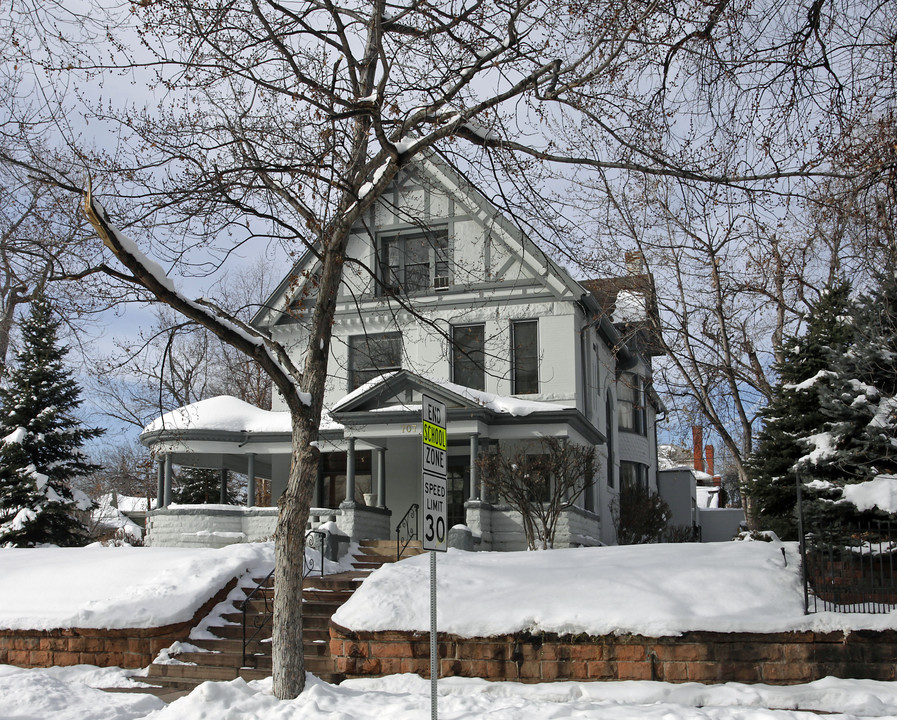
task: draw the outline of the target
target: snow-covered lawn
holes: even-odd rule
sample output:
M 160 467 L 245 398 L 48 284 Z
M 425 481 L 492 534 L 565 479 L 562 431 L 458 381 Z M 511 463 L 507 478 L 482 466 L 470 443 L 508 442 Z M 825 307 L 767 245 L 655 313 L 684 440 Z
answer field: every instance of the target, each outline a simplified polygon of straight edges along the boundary
M 469 637 L 497 635 L 522 631 L 574 634 L 636 633 L 656 637 L 696 630 L 723 632 L 778 632 L 790 630 L 840 630 L 897 628 L 897 611 L 884 615 L 818 613 L 805 617 L 796 543 L 730 542 L 726 543 L 651 545 L 508 553 L 467 553 L 452 550 L 437 557 L 438 628 L 442 631 Z M 422 555 L 379 569 L 332 618 L 336 623 L 353 630 L 429 630 L 429 559 Z
M 668 634 L 692 629 L 753 631 L 815 628 L 897 627 L 897 615 L 803 615 L 795 547 L 776 543 L 722 543 L 565 550 L 534 553 L 449 553 L 438 556 L 439 629 L 471 635 L 512 632 L 523 629 L 556 632 L 630 632 Z M 101 627 L 140 627 L 186 620 L 229 577 L 272 565 L 270 544 L 245 544 L 217 550 L 115 548 L 0 550 L 0 628 L 46 628 L 67 625 Z M 788 688 L 731 683 L 714 686 L 644 682 L 553 683 L 537 685 L 490 683 L 476 679 L 446 678 L 439 681 L 440 718 L 531 720 L 566 718 L 673 720 L 808 720 L 814 711 L 832 712 L 835 718 L 897 717 L 897 683 L 830 679 Z M 207 683 L 168 706 L 152 696 L 102 692 L 93 688 L 128 684 L 124 670 L 84 667 L 29 670 L 0 665 L 0 720 L 200 720 L 309 720 L 313 718 L 399 720 L 429 716 L 429 683 L 413 675 L 349 681 L 334 687 L 310 677 L 309 689 L 295 701 L 278 701 L 272 695 L 270 681 Z M 419 556 L 377 571 L 336 617 L 341 624 L 359 628 L 424 629 L 428 628 L 428 558 Z
M 137 628 L 156 627 L 189 620 L 202 605 L 232 578 L 253 570 L 266 574 L 273 565 L 273 545 L 269 543 L 234 544 L 218 550 L 204 549 L 116 547 L 0 549 L 0 629 L 48 629 L 66 627 L 97 628 Z
M 439 717 L 445 720 L 476 720 L 487 717 L 502 720 L 537 720 L 573 718 L 608 720 L 807 720 L 817 716 L 812 711 L 836 713 L 825 717 L 841 720 L 897 717 L 897 683 L 827 678 L 808 685 L 785 687 L 731 683 L 711 687 L 693 683 L 678 685 L 654 682 L 564 683 L 525 685 L 514 683 L 491 683 L 477 679 L 447 678 L 439 681 Z M 328 685 L 311 676 L 305 693 L 294 701 L 279 701 L 271 694 L 271 681 L 206 683 L 167 706 L 152 696 L 123 693 L 104 693 L 92 687 L 122 685 L 121 671 L 86 667 L 27 670 L 0 665 L 0 716 L 6 720 L 232 720 L 414 720 L 429 717 L 429 682 L 413 675 L 397 675 L 379 679 L 346 681 L 341 686 Z

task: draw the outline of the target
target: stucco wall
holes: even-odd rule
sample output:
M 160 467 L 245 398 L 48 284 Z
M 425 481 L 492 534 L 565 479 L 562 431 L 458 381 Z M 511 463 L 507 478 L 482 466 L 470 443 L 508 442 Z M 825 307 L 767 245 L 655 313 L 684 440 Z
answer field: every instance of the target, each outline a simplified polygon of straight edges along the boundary
M 273 540 L 278 511 L 276 507 L 228 508 L 197 506 L 151 510 L 147 518 L 146 545 L 160 547 L 222 547 L 233 543 Z M 341 530 L 347 520 L 340 509 L 312 508 L 309 522 L 311 529 L 334 519 Z M 362 537 L 381 537 L 381 535 Z
M 698 508 L 698 523 L 701 528 L 702 542 L 715 542 L 732 540 L 739 530 L 739 526 L 745 519 L 744 510 L 739 508 L 720 508 L 716 509 Z
M 493 551 L 518 551 L 527 549 L 521 513 L 504 506 L 475 502 L 468 502 L 466 506 L 466 523 L 473 533 L 477 549 Z M 600 530 L 600 521 L 597 515 L 577 507 L 561 512 L 556 529 L 554 547 L 563 548 L 599 544 Z

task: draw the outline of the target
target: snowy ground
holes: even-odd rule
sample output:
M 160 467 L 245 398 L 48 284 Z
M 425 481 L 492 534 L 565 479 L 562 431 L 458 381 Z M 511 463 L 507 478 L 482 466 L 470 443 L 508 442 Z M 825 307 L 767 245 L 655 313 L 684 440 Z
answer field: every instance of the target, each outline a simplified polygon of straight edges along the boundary
M 470 634 L 502 633 L 522 629 L 562 632 L 638 632 L 673 633 L 691 629 L 758 630 L 897 627 L 897 615 L 870 616 L 822 614 L 803 617 L 794 547 L 774 543 L 718 543 L 500 554 L 450 552 L 438 558 L 440 630 Z M 270 544 L 250 544 L 215 550 L 115 548 L 0 550 L 0 627 L 37 628 L 68 624 L 97 627 L 130 627 L 172 623 L 200 606 L 228 578 L 240 573 L 256 574 L 272 563 Z M 824 711 L 834 718 L 897 717 L 897 683 L 830 679 L 788 688 L 731 683 L 713 686 L 643 682 L 548 683 L 534 686 L 447 677 L 439 682 L 439 718 L 495 719 L 592 718 L 599 720 L 750 720 L 811 718 Z M 86 667 L 27 670 L 0 665 L 0 720 L 199 720 L 412 719 L 428 717 L 430 684 L 413 675 L 350 681 L 335 687 L 310 677 L 308 691 L 295 701 L 278 701 L 272 695 L 270 681 L 207 683 L 168 706 L 153 696 L 126 693 L 104 693 L 94 688 L 129 685 L 130 681 L 123 670 Z M 375 573 L 336 618 L 343 624 L 361 628 L 384 624 L 398 630 L 427 628 L 427 557 L 413 558 Z
M 560 683 L 533 685 L 488 682 L 475 679 L 449 678 L 439 681 L 439 717 L 445 720 L 472 720 L 489 717 L 498 720 L 538 720 L 574 718 L 601 720 L 808 720 L 825 711 L 832 719 L 897 718 L 897 684 L 828 678 L 808 685 L 783 687 L 731 683 L 714 686 L 694 684 L 674 685 L 656 682 Z M 0 665 L 0 718 L 7 720 L 241 720 L 418 720 L 429 716 L 429 682 L 412 675 L 397 675 L 379 679 L 347 681 L 335 687 L 310 676 L 306 692 L 294 701 L 278 701 L 271 693 L 271 679 L 247 683 L 241 681 L 202 684 L 192 693 L 167 705 L 152 696 L 127 693 L 105 693 L 90 686 L 116 686 L 126 682 L 121 671 L 86 667 L 27 670 Z
M 764 542 L 699 543 L 566 549 L 546 552 L 472 553 L 451 550 L 437 557 L 438 629 L 468 637 L 498 635 L 522 631 L 573 634 L 634 633 L 657 637 L 691 631 L 744 632 L 819 631 L 897 628 L 897 612 L 882 615 L 822 613 L 805 616 L 796 543 Z M 383 568 L 369 578 L 333 618 L 336 623 L 353 630 L 394 630 L 429 631 L 429 557 L 419 556 Z

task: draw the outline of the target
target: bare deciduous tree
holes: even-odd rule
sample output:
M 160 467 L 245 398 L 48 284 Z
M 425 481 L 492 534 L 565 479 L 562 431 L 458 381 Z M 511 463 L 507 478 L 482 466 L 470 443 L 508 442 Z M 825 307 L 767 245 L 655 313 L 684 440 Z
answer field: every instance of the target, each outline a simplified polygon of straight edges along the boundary
M 593 473 L 595 450 L 593 446 L 582 446 L 551 437 L 544 437 L 535 447 L 520 447 L 506 454 L 500 450 L 480 453 L 477 459 L 477 466 L 482 479 L 493 495 L 520 513 L 529 550 L 547 549 L 553 546 L 558 521 L 563 511 L 573 507 L 578 499 L 594 482 Z
M 437 151 L 485 185 L 493 198 L 517 223 L 564 257 L 577 258 L 592 239 L 582 218 L 608 186 L 654 178 L 755 189 L 778 179 L 842 174 L 825 161 L 830 144 L 808 140 L 827 131 L 846 114 L 830 112 L 812 130 L 805 122 L 812 104 L 829 101 L 840 110 L 847 85 L 832 70 L 829 36 L 855 33 L 838 46 L 838 71 L 847 62 L 869 93 L 890 82 L 875 63 L 892 45 L 867 28 L 887 19 L 882 7 L 814 6 L 810 15 L 793 12 L 792 2 L 769 0 L 763 11 L 728 2 L 545 3 L 528 0 L 417 3 L 244 0 L 204 8 L 185 0 L 158 0 L 118 10 L 88 6 L 92 13 L 66 15 L 65 24 L 43 22 L 58 6 L 29 7 L 38 42 L 16 46 L 26 59 L 57 78 L 116 83 L 117 73 L 149 80 L 137 104 L 95 102 L 88 112 L 118 130 L 115 152 L 92 153 L 78 144 L 84 166 L 104 182 L 111 210 L 138 242 L 130 240 L 92 195 L 84 203 L 91 221 L 116 260 L 96 268 L 168 306 L 258 363 L 283 397 L 293 422 L 293 456 L 276 532 L 277 585 L 273 639 L 274 692 L 280 698 L 294 697 L 304 688 L 300 579 L 305 527 L 318 460 L 317 439 L 338 289 L 346 267 L 378 277 L 366 259 L 347 255 L 347 242 L 399 174 Z M 235 310 L 181 291 L 168 276 L 211 272 L 257 238 L 317 257 L 306 347 L 297 353 L 242 321 Z M 70 187 L 78 184 L 70 170 L 37 168 Z M 113 43 L 98 53 L 91 31 Z M 386 298 L 414 311 L 409 297 Z
M 119 340 L 117 351 L 110 357 L 99 361 L 99 372 L 91 392 L 103 400 L 104 413 L 117 421 L 142 429 L 154 418 L 174 407 L 180 407 L 217 395 L 230 395 L 261 408 L 269 408 L 271 404 L 271 382 L 262 368 L 249 357 L 239 352 L 197 323 L 184 321 L 166 305 L 155 307 L 155 319 L 151 327 L 140 332 L 137 337 Z M 231 308 L 245 323 L 269 296 L 272 283 L 269 269 L 260 263 L 245 268 L 234 278 L 227 276 L 219 280 L 216 303 Z

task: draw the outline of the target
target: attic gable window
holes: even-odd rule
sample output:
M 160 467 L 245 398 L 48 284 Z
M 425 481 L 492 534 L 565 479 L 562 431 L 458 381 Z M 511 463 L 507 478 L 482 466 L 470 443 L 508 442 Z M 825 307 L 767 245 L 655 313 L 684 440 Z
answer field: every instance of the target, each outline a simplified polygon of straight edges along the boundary
M 449 286 L 448 232 L 446 228 L 438 228 L 420 232 L 409 232 L 381 237 L 379 246 L 380 271 L 383 294 L 400 290 L 409 293 L 431 290 L 446 290 Z
M 353 390 L 379 375 L 401 369 L 402 339 L 401 333 L 382 333 L 366 335 L 352 336 L 348 337 L 349 383 L 348 391 Z

